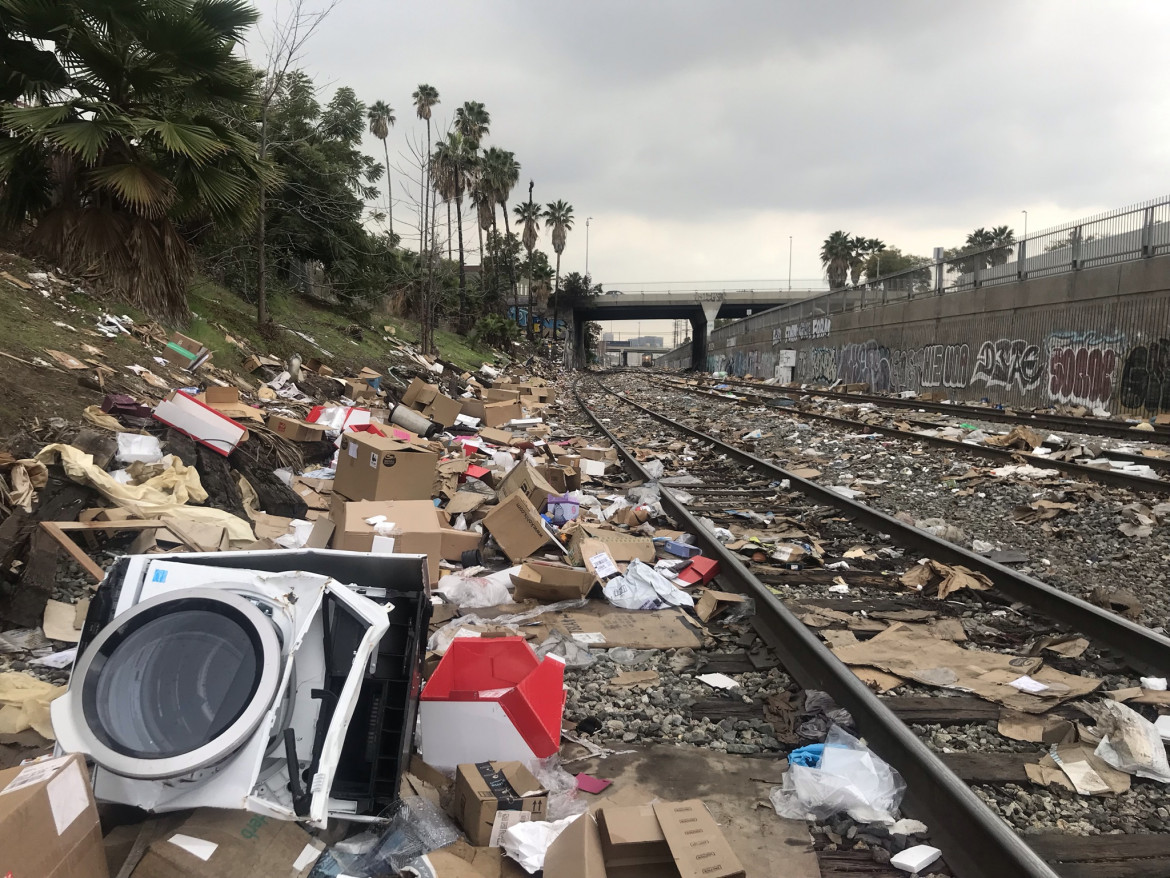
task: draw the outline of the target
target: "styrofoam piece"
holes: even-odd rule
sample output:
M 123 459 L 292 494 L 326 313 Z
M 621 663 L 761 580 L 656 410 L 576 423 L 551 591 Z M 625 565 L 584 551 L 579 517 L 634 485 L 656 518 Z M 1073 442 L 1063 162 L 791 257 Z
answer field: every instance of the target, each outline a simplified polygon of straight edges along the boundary
M 1170 741 L 1170 715 L 1163 715 L 1158 717 L 1154 723 L 1155 729 L 1157 730 L 1163 741 Z
M 906 849 L 895 855 L 890 860 L 890 864 L 899 869 L 913 873 L 919 872 L 933 863 L 941 857 L 941 850 L 928 845 L 917 845 Z

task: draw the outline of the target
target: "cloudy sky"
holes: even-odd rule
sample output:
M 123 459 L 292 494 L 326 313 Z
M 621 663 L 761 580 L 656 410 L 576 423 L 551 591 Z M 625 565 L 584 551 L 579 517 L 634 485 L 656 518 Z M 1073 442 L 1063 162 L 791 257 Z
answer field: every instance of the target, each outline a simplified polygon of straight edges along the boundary
M 793 287 L 821 284 L 818 245 L 838 227 L 919 254 L 959 243 L 973 227 L 1009 224 L 1021 233 L 1026 209 L 1031 231 L 1166 193 L 1170 111 L 1163 56 L 1170 36 L 1170 4 L 1162 0 L 971 0 L 967 2 L 828 0 L 590 0 L 586 3 L 461 0 L 341 0 L 308 43 L 301 63 L 327 96 L 338 86 L 351 85 L 363 101 L 387 100 L 398 113 L 389 144 L 396 185 L 410 175 L 411 147 L 426 136 L 410 98 L 421 81 L 436 86 L 441 97 L 432 125 L 442 131 L 464 100 L 483 101 L 492 116 L 489 144 L 512 150 L 522 165 L 521 199 L 533 179 L 537 201 L 567 200 L 578 218 L 563 257 L 563 271 L 585 270 L 585 219 L 590 216 L 589 271 L 598 283 L 623 289 L 786 285 L 791 235 Z M 262 38 L 290 8 L 290 0 L 257 0 L 264 17 L 248 54 L 262 56 Z M 405 186 L 395 192 L 396 231 L 418 222 Z M 381 158 L 381 143 L 368 137 L 367 151 Z M 321 9 L 329 0 L 305 0 L 307 9 Z

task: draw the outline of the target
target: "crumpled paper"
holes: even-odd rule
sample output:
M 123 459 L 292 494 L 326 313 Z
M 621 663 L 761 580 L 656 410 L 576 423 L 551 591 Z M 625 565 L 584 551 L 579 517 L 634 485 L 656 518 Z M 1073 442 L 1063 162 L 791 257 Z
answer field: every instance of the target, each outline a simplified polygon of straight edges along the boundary
M 36 460 L 46 465 L 60 463 L 71 480 L 91 487 L 112 503 L 146 518 L 153 518 L 166 513 L 174 513 L 190 519 L 224 527 L 234 548 L 242 548 L 256 541 L 255 535 L 247 522 L 222 510 L 186 505 L 206 501 L 208 496 L 200 481 L 198 472 L 173 456 L 165 469 L 138 485 L 121 484 L 109 473 L 94 464 L 92 456 L 71 445 L 57 443 L 47 446 L 37 454 Z
M 47 483 L 48 468 L 38 460 L 24 459 L 15 462 L 9 472 L 9 480 L 11 484 L 11 489 L 6 496 L 10 505 L 19 507 L 26 512 L 32 512 L 37 490 L 44 487 Z
M 30 728 L 46 738 L 55 740 L 48 707 L 52 701 L 65 693 L 67 686 L 55 686 L 22 672 L 11 671 L 0 673 L 0 734 L 15 734 Z

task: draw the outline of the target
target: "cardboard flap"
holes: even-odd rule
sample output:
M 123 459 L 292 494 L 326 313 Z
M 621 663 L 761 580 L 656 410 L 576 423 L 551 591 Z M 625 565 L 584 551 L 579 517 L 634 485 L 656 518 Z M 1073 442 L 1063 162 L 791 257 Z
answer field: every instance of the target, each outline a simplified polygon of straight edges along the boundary
M 564 663 L 554 657 L 545 657 L 537 668 L 500 700 L 504 711 L 537 757 L 545 758 L 559 751 L 561 734 L 560 726 L 565 702 L 564 679 Z M 559 698 L 550 698 L 548 693 L 559 692 Z

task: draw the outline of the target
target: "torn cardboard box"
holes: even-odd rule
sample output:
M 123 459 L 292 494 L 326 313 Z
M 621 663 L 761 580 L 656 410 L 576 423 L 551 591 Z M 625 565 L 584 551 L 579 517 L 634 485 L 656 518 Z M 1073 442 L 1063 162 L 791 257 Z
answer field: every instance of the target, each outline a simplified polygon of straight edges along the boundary
M 493 508 L 483 519 L 483 526 L 492 536 L 510 560 L 518 562 L 528 557 L 550 541 L 551 537 L 535 507 L 523 493 L 516 492 Z
M 598 583 L 597 577 L 586 568 L 574 568 L 540 562 L 529 562 L 521 565 L 518 573 L 510 577 L 514 585 L 513 599 L 518 602 L 529 598 L 551 603 L 586 597 Z
M 266 424 L 272 431 L 292 441 L 303 442 L 321 441 L 327 439 L 328 430 L 324 425 L 308 423 L 298 419 L 273 414 L 268 416 Z
M 681 802 L 658 802 L 652 805 L 628 806 L 601 805 L 595 814 L 582 814 L 562 832 L 548 849 L 544 864 L 545 874 L 559 878 L 617 878 L 621 876 L 653 876 L 661 878 L 744 878 L 745 872 L 725 837 L 700 799 Z

